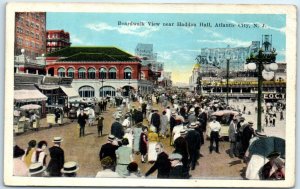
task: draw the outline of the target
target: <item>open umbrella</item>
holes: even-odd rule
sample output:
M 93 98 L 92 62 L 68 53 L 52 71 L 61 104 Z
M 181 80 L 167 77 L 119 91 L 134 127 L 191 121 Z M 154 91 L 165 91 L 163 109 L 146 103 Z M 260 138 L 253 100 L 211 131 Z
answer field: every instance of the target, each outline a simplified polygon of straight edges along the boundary
M 34 104 L 26 104 L 28 105 L 21 106 L 20 109 L 23 110 L 34 110 L 39 109 L 42 107 L 40 105 Z
M 212 113 L 212 115 L 217 116 L 231 115 L 235 115 L 233 116 L 240 114 L 236 111 L 228 110 L 220 110 L 222 111 L 217 111 Z
M 252 154 L 260 155 L 264 157 L 266 157 L 271 153 L 275 151 L 280 153 L 282 158 L 285 159 L 285 140 L 281 138 L 277 137 L 261 137 L 253 142 L 249 147 L 249 153 Z

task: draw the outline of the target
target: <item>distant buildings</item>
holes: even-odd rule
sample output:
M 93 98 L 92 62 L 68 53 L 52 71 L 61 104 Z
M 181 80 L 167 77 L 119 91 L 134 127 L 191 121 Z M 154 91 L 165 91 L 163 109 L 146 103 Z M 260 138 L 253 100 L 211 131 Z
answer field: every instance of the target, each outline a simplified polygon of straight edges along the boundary
M 47 53 L 50 53 L 61 49 L 66 47 L 70 47 L 71 44 L 70 39 L 70 35 L 69 33 L 64 31 L 65 30 L 47 30 Z
M 15 16 L 15 55 L 21 55 L 21 49 L 25 49 L 25 57 L 30 59 L 34 59 L 39 56 L 46 53 L 46 13 L 44 12 L 17 12 Z
M 157 53 L 154 53 L 153 48 L 153 44 L 148 44 L 138 43 L 135 50 L 135 55 L 139 57 L 141 57 L 140 58 L 142 62 L 140 63 L 144 66 L 147 66 L 151 68 L 151 69 L 157 77 L 160 77 L 162 72 L 164 69 L 164 65 L 162 62 L 158 62 L 157 59 Z
M 238 47 L 232 48 L 229 46 L 225 48 L 202 48 L 200 54 L 197 58 L 198 62 L 203 66 L 203 71 L 205 72 L 209 72 L 212 70 L 217 68 L 222 69 L 226 69 L 226 60 L 227 56 L 230 57 L 230 70 L 233 71 L 243 71 L 244 69 L 244 65 L 246 61 L 246 58 L 250 56 L 251 52 L 252 53 L 254 54 L 258 52 L 260 46 L 260 42 L 258 41 L 252 41 L 252 44 L 248 47 Z

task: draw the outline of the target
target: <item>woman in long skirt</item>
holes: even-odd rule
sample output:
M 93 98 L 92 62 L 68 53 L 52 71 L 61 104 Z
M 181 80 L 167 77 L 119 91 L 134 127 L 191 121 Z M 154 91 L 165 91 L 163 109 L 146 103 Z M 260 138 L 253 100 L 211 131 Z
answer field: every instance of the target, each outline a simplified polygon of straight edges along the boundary
M 148 129 L 147 127 L 143 127 L 143 131 L 140 136 L 140 148 L 139 148 L 141 155 L 141 159 L 142 163 L 145 163 L 145 159 L 147 155 L 148 151 L 148 139 L 147 135 Z
M 140 150 L 140 138 L 142 131 L 143 133 L 142 128 L 142 123 L 138 123 L 133 129 L 133 149 L 135 153 L 138 153 Z
M 156 132 L 156 128 L 153 126 L 151 126 L 150 129 L 150 131 L 148 135 L 149 144 L 148 155 L 148 162 L 152 162 L 156 161 L 157 157 L 157 154 L 155 148 L 156 145 L 159 140 L 158 134 Z

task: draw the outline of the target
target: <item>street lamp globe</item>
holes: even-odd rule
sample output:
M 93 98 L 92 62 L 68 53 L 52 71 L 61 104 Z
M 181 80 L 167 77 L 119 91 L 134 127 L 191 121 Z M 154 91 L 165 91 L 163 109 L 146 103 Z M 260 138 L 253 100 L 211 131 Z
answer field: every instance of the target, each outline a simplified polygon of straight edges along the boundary
M 270 66 L 270 64 L 264 64 L 264 70 L 269 71 L 267 72 L 271 71 Z
M 278 68 L 278 64 L 276 63 L 271 63 L 270 66 L 270 71 L 276 71 Z
M 274 77 L 275 74 L 273 74 L 275 73 L 271 71 L 269 72 L 265 70 L 263 70 L 262 73 L 262 75 L 264 79 L 269 81 L 270 80 Z
M 248 67 L 247 65 L 248 70 L 251 70 L 252 71 L 256 69 L 256 63 L 252 62 L 248 63 Z

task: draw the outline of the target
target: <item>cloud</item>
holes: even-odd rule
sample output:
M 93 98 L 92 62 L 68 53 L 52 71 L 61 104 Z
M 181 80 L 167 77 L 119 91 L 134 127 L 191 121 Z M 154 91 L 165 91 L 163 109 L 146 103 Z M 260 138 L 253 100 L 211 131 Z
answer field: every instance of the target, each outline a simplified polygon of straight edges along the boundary
M 258 24 L 256 25 L 263 26 L 264 24 L 264 28 L 262 29 L 268 29 L 276 31 L 283 33 L 285 33 L 286 29 L 286 27 L 278 28 L 270 26 L 264 23 L 258 22 L 243 22 L 243 24 L 248 24 L 252 26 L 254 24 Z M 240 23 L 237 22 L 232 20 L 227 21 L 229 22 L 236 25 Z
M 72 44 L 83 44 L 83 42 L 80 38 L 75 35 L 71 35 L 70 38 L 71 36 L 71 40 Z
M 159 29 L 158 27 L 143 25 L 145 26 L 124 26 L 124 25 L 117 27 L 112 26 L 104 22 L 99 22 L 101 23 L 91 24 L 87 24 L 85 27 L 91 30 L 100 32 L 109 31 L 115 31 L 121 34 L 125 34 L 138 36 L 141 37 L 145 37 L 149 35 L 154 32 L 158 31 Z
M 246 47 L 251 45 L 251 41 L 244 41 L 236 39 L 230 38 L 224 38 L 226 39 L 214 40 L 197 40 L 197 42 L 202 43 L 203 43 L 220 44 L 221 43 L 232 46 L 233 47 Z
M 210 34 L 214 37 L 218 38 L 222 38 L 224 36 L 219 33 L 207 28 L 205 28 L 204 31 Z

